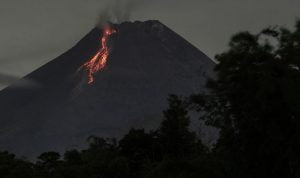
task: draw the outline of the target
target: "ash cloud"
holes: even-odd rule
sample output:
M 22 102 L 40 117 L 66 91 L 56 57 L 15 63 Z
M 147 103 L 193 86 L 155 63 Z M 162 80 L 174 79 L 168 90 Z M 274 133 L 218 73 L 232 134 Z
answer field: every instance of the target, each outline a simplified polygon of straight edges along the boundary
M 121 23 L 125 21 L 130 21 L 131 19 L 132 12 L 137 9 L 142 2 L 141 0 L 106 0 L 108 1 L 104 2 L 104 5 L 100 11 L 99 16 L 98 26 L 102 26 L 108 22 L 117 23 L 117 24 Z

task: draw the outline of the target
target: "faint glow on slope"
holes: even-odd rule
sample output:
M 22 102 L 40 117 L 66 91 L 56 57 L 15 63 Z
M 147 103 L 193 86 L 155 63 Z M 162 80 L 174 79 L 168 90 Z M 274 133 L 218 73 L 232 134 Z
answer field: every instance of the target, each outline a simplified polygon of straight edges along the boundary
M 88 84 L 92 84 L 93 83 L 95 79 L 94 78 L 95 73 L 101 70 L 106 66 L 108 58 L 110 53 L 110 49 L 108 45 L 108 40 L 111 35 L 117 32 L 114 28 L 108 25 L 106 25 L 103 30 L 103 35 L 101 39 L 101 47 L 97 52 L 89 61 L 82 65 L 80 69 L 82 68 L 86 68 L 88 71 L 88 75 L 89 81 L 88 79 Z

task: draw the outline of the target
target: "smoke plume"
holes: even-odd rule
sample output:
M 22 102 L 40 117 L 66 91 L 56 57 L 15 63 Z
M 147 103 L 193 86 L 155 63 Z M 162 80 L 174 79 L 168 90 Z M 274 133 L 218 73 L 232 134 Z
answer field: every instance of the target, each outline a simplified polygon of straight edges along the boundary
M 121 23 L 125 21 L 130 21 L 132 13 L 138 6 L 140 1 L 141 4 L 141 0 L 107 0 L 102 8 L 100 12 L 99 17 L 98 25 L 102 26 L 104 24 L 108 22 L 117 23 Z

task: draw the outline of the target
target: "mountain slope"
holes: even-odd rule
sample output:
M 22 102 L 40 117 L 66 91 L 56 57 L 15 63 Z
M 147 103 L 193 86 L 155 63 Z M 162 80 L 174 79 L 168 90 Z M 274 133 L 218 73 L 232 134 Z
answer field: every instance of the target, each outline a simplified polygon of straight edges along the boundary
M 131 23 L 127 22 L 115 26 L 119 32 L 110 40 L 111 54 L 106 68 L 96 74 L 95 81 L 92 85 L 88 85 L 86 72 L 78 69 L 94 55 L 101 45 L 100 40 L 103 32 L 96 27 L 75 46 L 67 52 L 28 75 L 23 79 L 34 81 L 36 86 L 28 88 L 17 87 L 19 81 L 0 92 L 0 150 L 6 149 L 20 155 L 35 156 L 41 152 L 50 150 L 61 151 L 72 148 L 81 148 L 86 138 L 91 135 L 106 137 L 120 137 L 132 127 L 142 127 L 148 129 L 157 127 L 162 118 L 162 110 L 167 107 L 166 99 L 169 94 L 188 95 L 194 92 L 204 91 L 205 78 L 213 75 L 212 70 L 214 63 L 205 55 L 181 37 L 158 21 L 148 21 Z

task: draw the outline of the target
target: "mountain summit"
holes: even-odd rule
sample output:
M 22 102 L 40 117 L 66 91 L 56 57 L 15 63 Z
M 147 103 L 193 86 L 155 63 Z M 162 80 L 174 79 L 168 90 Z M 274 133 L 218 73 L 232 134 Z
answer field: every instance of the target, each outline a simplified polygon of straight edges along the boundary
M 95 28 L 89 33 L 70 50 L 48 63 L 23 78 L 35 82 L 34 86 L 23 88 L 17 87 L 21 80 L 6 88 L 0 92 L 0 150 L 8 150 L 17 154 L 31 157 L 45 151 L 62 151 L 73 148 L 82 148 L 87 137 L 93 135 L 104 137 L 119 137 L 125 134 L 131 127 L 151 129 L 157 127 L 162 119 L 162 110 L 167 107 L 167 98 L 169 94 L 183 95 L 187 96 L 195 92 L 204 91 L 206 78 L 212 76 L 214 64 L 207 56 L 177 34 L 158 21 L 148 21 L 144 22 L 127 22 L 114 26 L 118 32 L 109 38 L 110 53 L 105 68 L 95 74 L 93 83 L 89 85 L 87 71 L 79 69 L 94 56 L 101 47 L 101 40 L 103 33 L 101 29 Z

